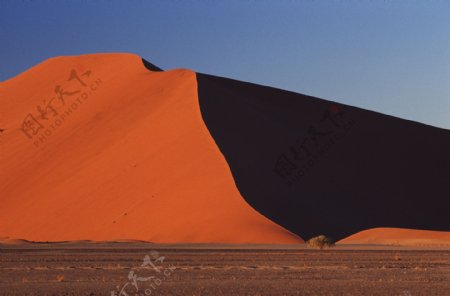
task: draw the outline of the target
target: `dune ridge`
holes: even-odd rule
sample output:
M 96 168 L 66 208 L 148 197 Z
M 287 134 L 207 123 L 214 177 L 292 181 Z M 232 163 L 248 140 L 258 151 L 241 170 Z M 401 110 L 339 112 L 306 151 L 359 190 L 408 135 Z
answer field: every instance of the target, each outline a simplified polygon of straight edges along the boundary
M 306 183 L 296 187 L 277 186 L 270 188 L 272 181 L 279 182 L 270 162 L 267 170 L 255 160 L 255 150 L 245 143 L 250 137 L 239 132 L 246 129 L 253 138 L 256 130 L 262 131 L 260 151 L 270 147 L 261 126 L 274 130 L 284 125 L 283 133 L 275 132 L 270 144 L 290 146 L 288 132 L 315 122 L 314 112 L 306 112 L 304 122 L 282 122 L 290 117 L 298 119 L 296 104 L 302 104 L 319 114 L 325 109 L 337 113 L 346 110 L 361 127 L 369 115 L 381 123 L 382 116 L 331 102 L 271 88 L 200 74 L 187 69 L 163 70 L 134 54 L 112 54 L 95 54 L 51 58 L 6 81 L 0 82 L 0 146 L 0 243 L 21 244 L 29 242 L 124 241 L 167 243 L 296 244 L 314 235 L 327 234 L 326 230 L 339 234 L 340 244 L 433 245 L 450 245 L 450 232 L 399 228 L 365 228 L 360 225 L 378 225 L 364 215 L 353 217 L 355 206 L 371 210 L 359 200 L 354 200 L 340 212 L 333 207 L 329 213 L 338 217 L 329 221 L 317 219 L 313 211 L 301 204 L 314 207 L 318 197 L 339 195 L 339 191 L 322 182 L 334 180 L 342 155 L 352 156 L 351 150 L 358 146 L 347 145 L 347 150 L 339 149 L 338 145 L 326 157 L 332 160 L 330 168 L 324 159 L 316 164 L 316 173 L 328 173 L 328 178 L 319 177 L 320 186 Z M 236 142 L 226 140 L 223 136 L 237 135 L 242 150 L 236 148 Z M 401 217 L 394 216 L 395 208 L 387 208 L 392 221 L 403 221 Z M 244 116 L 244 125 L 234 119 L 240 111 Z M 345 181 L 337 189 L 356 186 Z M 269 154 L 261 154 L 264 159 L 271 153 L 281 153 L 276 146 Z M 332 195 L 317 193 L 319 189 L 331 190 Z M 440 134 L 444 132 L 432 129 L 429 136 Z M 410 220 L 426 223 L 425 213 L 422 218 Z M 364 144 L 348 136 L 350 143 Z M 445 225 L 440 215 L 436 225 Z M 357 228 L 351 219 L 361 219 Z M 400 119 L 388 118 L 389 124 Z M 292 194 L 303 199 L 289 198 Z M 278 98 L 277 107 L 272 100 Z M 274 113 L 271 106 L 279 108 Z M 267 120 L 273 116 L 276 122 Z
M 340 244 L 376 244 L 391 245 L 414 246 L 450 246 L 450 232 L 440 231 L 420 230 L 410 229 L 392 228 L 382 227 L 380 228 L 375 228 L 362 231 L 354 234 L 338 242 Z
M 250 207 L 240 195 L 235 185 L 226 162 L 205 127 L 199 111 L 195 73 L 185 69 L 157 72 L 147 70 L 139 56 L 128 54 L 94 54 L 80 56 L 52 58 L 2 84 L 0 101 L 5 108 L 0 109 L 0 127 L 6 130 L 0 135 L 2 148 L 0 178 L 0 235 L 34 241 L 53 241 L 86 240 L 101 241 L 122 239 L 161 242 L 279 243 L 300 243 L 302 239 L 269 220 Z

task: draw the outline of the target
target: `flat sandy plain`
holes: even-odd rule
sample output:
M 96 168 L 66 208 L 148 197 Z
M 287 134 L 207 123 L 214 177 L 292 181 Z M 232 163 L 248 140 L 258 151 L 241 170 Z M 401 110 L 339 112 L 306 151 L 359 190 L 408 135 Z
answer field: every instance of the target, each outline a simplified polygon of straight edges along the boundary
M 42 243 L 0 244 L 0 295 L 7 295 L 286 295 L 450 295 L 450 247 L 410 247 L 358 245 L 343 245 L 321 251 L 301 245 L 261 245 L 155 244 L 135 242 L 96 243 L 86 242 Z

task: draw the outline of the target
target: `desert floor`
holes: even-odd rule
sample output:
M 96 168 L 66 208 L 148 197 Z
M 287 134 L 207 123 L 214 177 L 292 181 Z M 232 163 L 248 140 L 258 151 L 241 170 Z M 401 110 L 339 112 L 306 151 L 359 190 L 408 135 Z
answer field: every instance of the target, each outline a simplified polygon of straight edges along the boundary
M 96 243 L 86 242 L 44 244 L 40 243 L 0 244 L 0 295 L 7 295 L 285 295 L 450 295 L 450 247 L 412 247 L 343 245 L 321 251 L 300 245 L 207 245 L 153 244 L 136 242 Z

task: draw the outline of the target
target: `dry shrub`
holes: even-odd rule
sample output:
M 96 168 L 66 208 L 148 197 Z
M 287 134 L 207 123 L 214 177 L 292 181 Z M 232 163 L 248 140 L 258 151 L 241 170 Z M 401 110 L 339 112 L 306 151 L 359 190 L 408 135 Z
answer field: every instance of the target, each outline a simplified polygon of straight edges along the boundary
M 309 239 L 306 243 L 311 247 L 316 247 L 320 249 L 321 250 L 325 247 L 331 247 L 335 246 L 334 241 L 330 238 L 324 235 L 320 235 Z

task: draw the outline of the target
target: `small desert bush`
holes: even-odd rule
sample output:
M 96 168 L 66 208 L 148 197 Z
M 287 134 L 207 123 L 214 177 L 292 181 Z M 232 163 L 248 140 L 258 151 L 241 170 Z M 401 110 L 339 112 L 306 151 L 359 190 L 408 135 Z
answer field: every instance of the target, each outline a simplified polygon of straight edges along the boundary
M 308 246 L 312 247 L 316 247 L 320 249 L 321 250 L 325 247 L 332 247 L 335 245 L 332 239 L 324 235 L 320 235 L 310 239 L 306 242 Z

